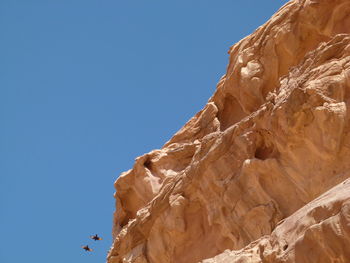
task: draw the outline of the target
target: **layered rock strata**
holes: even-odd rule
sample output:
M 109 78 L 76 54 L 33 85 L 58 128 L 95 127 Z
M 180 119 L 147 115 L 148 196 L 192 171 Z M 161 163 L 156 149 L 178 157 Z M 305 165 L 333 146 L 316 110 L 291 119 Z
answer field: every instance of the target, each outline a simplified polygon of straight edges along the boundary
M 266 23 L 253 33 L 230 48 L 230 58 L 226 73 L 219 82 L 216 91 L 203 110 L 198 113 L 159 150 L 155 150 L 136 159 L 134 167 L 120 176 L 116 182 L 116 208 L 113 233 L 114 242 L 108 256 L 108 263 L 159 263 L 234 262 L 349 262 L 349 216 L 348 201 L 350 194 L 347 179 L 350 173 L 350 128 L 349 124 L 350 78 L 350 0 L 295 0 L 286 4 Z M 333 190 L 316 199 L 334 186 Z M 307 249 L 314 251 L 309 256 Z M 324 248 L 324 254 L 318 254 Z

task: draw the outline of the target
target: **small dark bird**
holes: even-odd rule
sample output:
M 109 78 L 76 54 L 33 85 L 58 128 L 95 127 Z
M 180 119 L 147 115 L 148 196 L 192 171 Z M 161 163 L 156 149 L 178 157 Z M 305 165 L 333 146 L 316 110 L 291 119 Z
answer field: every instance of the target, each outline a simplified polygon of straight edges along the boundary
M 82 246 L 82 247 L 85 251 L 89 251 L 90 252 L 94 250 L 90 248 L 89 247 L 87 244 L 86 246 Z
M 90 236 L 90 238 L 96 241 L 98 240 L 102 240 L 101 236 L 100 238 L 97 234 L 93 236 Z

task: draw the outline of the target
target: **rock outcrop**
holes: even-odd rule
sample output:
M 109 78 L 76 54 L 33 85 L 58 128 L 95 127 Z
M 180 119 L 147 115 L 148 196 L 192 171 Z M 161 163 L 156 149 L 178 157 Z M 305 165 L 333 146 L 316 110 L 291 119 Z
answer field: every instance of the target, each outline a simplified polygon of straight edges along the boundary
M 300 209 L 295 213 L 284 220 L 275 228 L 271 235 L 265 236 L 251 243 L 242 250 L 234 251 L 226 251 L 212 259 L 203 260 L 202 263 L 239 263 L 243 262 L 256 263 L 262 262 L 267 263 L 294 262 L 349 262 L 350 256 L 349 241 L 350 243 L 350 179 L 347 180 L 333 188 L 329 191 Z
M 350 262 L 350 183 L 347 179 L 350 173 L 350 0 L 295 0 L 285 4 L 267 23 L 229 49 L 230 58 L 226 73 L 219 82 L 216 91 L 203 110 L 198 113 L 159 150 L 155 150 L 136 159 L 134 167 L 120 176 L 116 182 L 116 208 L 113 233 L 114 242 L 108 256 L 108 263 L 141 263 L 278 262 Z

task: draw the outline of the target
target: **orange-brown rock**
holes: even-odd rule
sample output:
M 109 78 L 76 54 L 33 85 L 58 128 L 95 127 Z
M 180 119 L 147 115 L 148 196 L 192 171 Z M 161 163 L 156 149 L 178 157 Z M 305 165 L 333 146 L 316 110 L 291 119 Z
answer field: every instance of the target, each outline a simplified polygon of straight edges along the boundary
M 278 224 L 271 235 L 265 236 L 251 243 L 246 247 L 240 250 L 232 251 L 228 250 L 213 258 L 202 261 L 202 263 L 237 263 L 244 262 L 257 263 L 261 262 L 268 263 L 279 263 L 296 262 L 300 263 L 319 262 L 349 262 L 350 256 L 350 251 L 349 247 L 350 237 L 350 179 L 347 179 L 318 198 L 314 200 Z
M 348 178 L 350 173 L 350 122 L 349 118 L 350 86 L 350 0 L 295 0 L 286 4 L 271 19 L 252 34 L 231 47 L 229 64 L 226 73 L 219 82 L 216 91 L 203 110 L 198 113 L 159 150 L 155 150 L 136 159 L 134 167 L 121 175 L 115 183 L 117 200 L 113 232 L 114 242 L 108 256 L 108 263 L 147 263 L 248 262 L 350 262 L 349 217 L 349 181 L 342 182 Z M 321 195 L 335 186 L 332 191 Z

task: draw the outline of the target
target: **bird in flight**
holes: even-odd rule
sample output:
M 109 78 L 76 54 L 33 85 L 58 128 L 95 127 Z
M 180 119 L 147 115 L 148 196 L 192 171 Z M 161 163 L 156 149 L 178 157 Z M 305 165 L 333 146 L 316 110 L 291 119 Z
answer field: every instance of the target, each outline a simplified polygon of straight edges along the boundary
M 90 238 L 96 241 L 98 240 L 102 240 L 101 236 L 100 238 L 96 233 L 94 236 L 90 236 Z
M 82 247 L 85 251 L 89 251 L 90 252 L 94 250 L 90 248 L 89 247 L 87 244 L 86 246 L 82 246 Z

